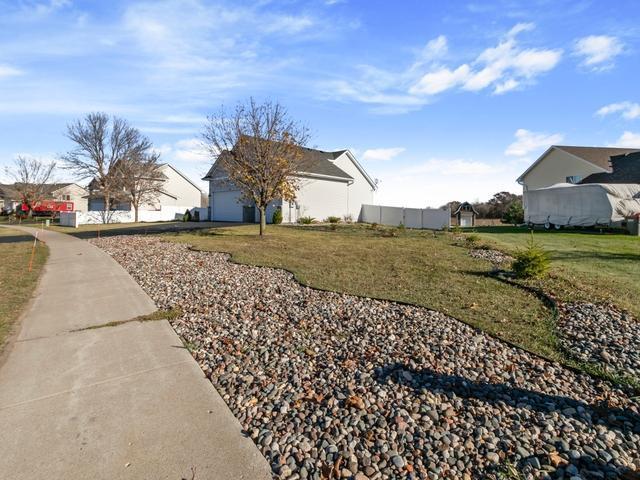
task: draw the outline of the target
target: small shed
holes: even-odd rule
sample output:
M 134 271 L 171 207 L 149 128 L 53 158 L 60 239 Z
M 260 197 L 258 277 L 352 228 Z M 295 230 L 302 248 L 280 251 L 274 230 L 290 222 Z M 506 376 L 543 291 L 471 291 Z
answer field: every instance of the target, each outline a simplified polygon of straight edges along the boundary
M 470 202 L 463 202 L 454 213 L 457 219 L 457 225 L 461 227 L 471 227 L 475 226 L 475 219 L 478 213 Z

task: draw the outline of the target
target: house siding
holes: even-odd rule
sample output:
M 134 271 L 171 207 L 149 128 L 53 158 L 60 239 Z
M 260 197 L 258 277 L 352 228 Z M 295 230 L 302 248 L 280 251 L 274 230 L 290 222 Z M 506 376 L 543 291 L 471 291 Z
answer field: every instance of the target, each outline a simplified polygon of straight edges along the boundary
M 68 201 L 73 202 L 75 211 L 86 212 L 88 211 L 88 198 L 87 200 L 88 191 L 84 188 L 76 184 L 72 184 L 61 188 L 53 192 L 53 199 L 57 201 Z
M 305 178 L 301 178 L 301 186 L 296 196 L 297 213 L 297 218 L 291 219 L 291 223 L 295 221 L 300 217 L 304 217 L 309 216 L 321 221 L 325 219 L 329 216 L 342 216 L 348 212 L 348 188 L 346 182 Z
M 201 203 L 201 191 L 168 165 L 164 165 L 162 172 L 167 178 L 163 185 L 163 189 L 172 196 L 160 195 L 158 199 L 159 206 L 179 206 L 187 208 L 199 207 Z
M 353 182 L 348 186 L 347 196 L 348 194 L 347 205 L 347 209 L 340 215 L 350 214 L 355 222 L 358 219 L 362 205 L 365 204 L 374 204 L 375 191 L 369 182 L 349 157 L 346 152 L 336 159 L 334 163 L 353 178 Z
M 565 183 L 568 176 L 579 176 L 583 178 L 594 173 L 606 171 L 601 168 L 558 149 L 554 149 L 527 173 L 523 178 L 523 191 L 532 190 L 547 187 L 559 183 Z

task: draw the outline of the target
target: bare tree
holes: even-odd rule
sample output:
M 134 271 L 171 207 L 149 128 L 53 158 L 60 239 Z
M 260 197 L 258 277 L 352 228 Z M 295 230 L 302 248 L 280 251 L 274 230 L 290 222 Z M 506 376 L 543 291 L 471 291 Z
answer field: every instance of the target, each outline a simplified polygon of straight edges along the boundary
M 117 167 L 125 193 L 134 211 L 134 222 L 138 221 L 139 208 L 141 205 L 154 202 L 160 194 L 164 193 L 163 188 L 164 183 L 167 179 L 160 169 L 159 154 L 153 152 L 145 154 L 141 157 L 130 157 L 119 163 Z
M 90 195 L 94 197 L 98 196 L 102 197 L 104 202 L 102 219 L 103 223 L 109 223 L 114 202 L 122 200 L 124 191 L 123 178 L 118 167 L 129 159 L 138 158 L 143 158 L 151 151 L 152 145 L 149 139 L 138 130 L 128 124 L 126 120 L 116 117 L 110 118 L 106 113 L 89 113 L 84 119 L 78 120 L 67 127 L 67 137 L 77 145 L 74 149 L 61 156 L 67 166 L 78 178 L 85 179 L 91 178 L 90 189 Z
M 19 194 L 22 204 L 26 205 L 28 209 L 27 216 L 32 216 L 33 209 L 37 204 L 45 199 L 48 193 L 47 187 L 47 183 L 52 182 L 53 173 L 56 165 L 55 162 L 46 162 L 35 157 L 17 156 L 14 168 L 6 167 L 6 173 L 14 179 L 15 183 L 13 187 L 15 191 Z
M 248 102 L 238 104 L 233 112 L 228 112 L 222 107 L 218 114 L 209 116 L 202 135 L 204 144 L 212 157 L 226 173 L 229 179 L 241 192 L 245 200 L 254 202 L 260 213 L 260 235 L 263 235 L 266 227 L 266 209 L 269 202 L 279 198 L 291 201 L 295 199 L 300 182 L 296 175 L 303 159 L 303 146 L 307 143 L 309 136 L 308 129 L 290 118 L 285 108 L 278 103 L 268 102 L 257 104 L 252 97 Z

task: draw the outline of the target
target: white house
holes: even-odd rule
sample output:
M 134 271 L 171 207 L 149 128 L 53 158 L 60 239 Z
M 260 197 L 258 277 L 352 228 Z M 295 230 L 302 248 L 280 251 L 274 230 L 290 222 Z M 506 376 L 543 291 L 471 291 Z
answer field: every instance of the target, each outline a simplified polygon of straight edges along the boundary
M 180 207 L 183 211 L 188 208 L 200 207 L 202 192 L 200 188 L 185 175 L 169 164 L 162 164 L 159 169 L 164 179 L 161 189 L 154 201 L 144 204 L 140 206 L 140 211 L 158 211 L 165 207 Z M 93 181 L 89 186 L 89 211 L 100 211 L 104 209 L 104 200 L 99 193 L 92 189 Z M 128 211 L 132 209 L 131 203 L 125 200 L 119 202 L 113 207 L 115 210 Z
M 302 166 L 296 176 L 300 181 L 300 187 L 293 202 L 275 200 L 267 208 L 266 219 L 270 223 L 275 209 L 281 209 L 284 223 L 294 223 L 301 217 L 309 216 L 321 221 L 330 216 L 350 216 L 354 221 L 358 219 L 362 205 L 373 203 L 374 194 L 377 188 L 376 182 L 370 177 L 349 150 L 342 150 L 330 152 L 307 148 L 303 148 Z M 212 221 L 250 222 L 259 222 L 259 212 L 253 203 L 243 199 L 240 190 L 229 181 L 223 167 L 216 161 L 203 179 L 209 181 L 209 214 Z
M 566 183 L 577 184 L 589 175 L 597 173 L 606 173 L 612 171 L 611 156 L 624 155 L 634 152 L 639 151 L 640 149 L 604 147 L 567 146 L 553 145 L 542 154 L 516 181 L 523 186 L 523 192 L 546 187 L 560 183 Z
M 170 164 L 161 164 L 160 170 L 164 178 L 161 190 L 153 201 L 140 205 L 138 213 L 138 220 L 144 222 L 173 220 L 182 217 L 186 210 L 195 211 L 200 209 L 202 202 L 202 191 L 196 184 Z M 112 205 L 110 212 L 104 212 L 104 200 L 99 191 L 93 188 L 95 182 L 91 182 L 88 188 L 89 192 L 88 198 L 89 206 L 87 213 L 61 218 L 65 225 L 76 225 L 91 223 L 102 223 L 106 218 L 108 222 L 133 222 L 136 218 L 130 201 L 122 200 Z

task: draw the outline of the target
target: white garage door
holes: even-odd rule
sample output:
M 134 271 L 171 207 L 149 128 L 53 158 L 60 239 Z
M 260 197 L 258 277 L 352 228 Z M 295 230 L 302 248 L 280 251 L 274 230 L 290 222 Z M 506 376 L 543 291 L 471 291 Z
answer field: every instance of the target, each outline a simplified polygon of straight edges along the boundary
M 238 201 L 241 194 L 237 191 L 227 191 L 223 192 L 213 192 L 212 205 L 212 219 L 215 221 L 229 221 L 242 222 L 242 205 Z

